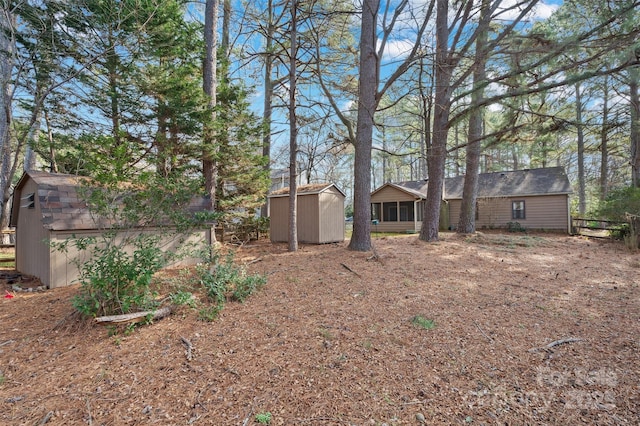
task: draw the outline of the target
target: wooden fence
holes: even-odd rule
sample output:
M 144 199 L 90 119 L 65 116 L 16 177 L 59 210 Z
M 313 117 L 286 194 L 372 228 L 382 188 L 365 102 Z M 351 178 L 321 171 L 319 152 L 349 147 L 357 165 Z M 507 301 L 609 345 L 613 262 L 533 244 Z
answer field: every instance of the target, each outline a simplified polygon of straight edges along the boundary
M 589 218 L 571 217 L 571 228 L 573 234 L 582 235 L 599 238 L 609 238 L 622 239 L 629 229 L 629 222 L 625 221 L 618 221 L 604 220 Z
M 0 231 L 0 248 L 16 247 L 15 246 L 15 229 L 6 229 Z

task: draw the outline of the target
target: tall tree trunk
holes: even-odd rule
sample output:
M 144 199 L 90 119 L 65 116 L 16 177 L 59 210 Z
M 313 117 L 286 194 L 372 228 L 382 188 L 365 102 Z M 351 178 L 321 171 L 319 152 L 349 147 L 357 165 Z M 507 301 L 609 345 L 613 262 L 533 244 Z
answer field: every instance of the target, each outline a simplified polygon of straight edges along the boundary
M 210 206 L 211 210 L 215 210 L 217 206 L 216 193 L 218 174 L 217 154 L 218 150 L 214 127 L 215 127 L 216 114 L 215 109 L 217 102 L 216 92 L 217 88 L 217 26 L 219 4 L 218 0 L 206 0 L 205 13 L 205 57 L 203 69 L 203 85 L 204 92 L 208 97 L 209 101 L 208 105 L 211 111 L 210 123 L 205 126 L 203 153 L 202 161 L 205 184 L 205 193 L 210 199 Z M 215 232 L 212 237 L 215 239 Z
M 578 210 L 581 216 L 586 213 L 586 188 L 584 162 L 584 134 L 582 114 L 582 100 L 581 87 L 580 83 L 575 83 L 576 101 L 576 119 L 577 141 L 578 184 L 578 191 L 579 193 Z
M 106 65 L 108 77 L 110 112 L 112 129 L 112 134 L 114 141 L 114 145 L 118 148 L 121 144 L 120 121 L 119 93 L 118 91 L 118 69 L 119 63 L 117 50 L 115 44 L 115 38 L 110 29 L 107 37 L 108 41 L 109 50 L 106 54 Z
M 629 72 L 630 81 L 629 85 L 630 93 L 630 115 L 631 121 L 630 132 L 631 158 L 632 180 L 633 186 L 640 187 L 640 97 L 638 89 L 640 78 L 640 72 L 636 69 L 631 68 Z
M 265 43 L 264 83 L 263 124 L 262 153 L 267 160 L 264 167 L 269 173 L 271 165 L 270 157 L 271 145 L 271 133 L 272 113 L 273 109 L 272 105 L 274 92 L 274 84 L 272 79 L 272 75 L 274 56 L 272 51 L 273 47 L 275 30 L 273 22 L 274 17 L 272 0 L 268 0 L 268 18 Z M 268 217 L 268 199 L 265 194 L 266 201 L 261 210 L 261 217 Z
M 221 46 L 223 54 L 226 60 L 228 60 L 230 53 L 230 22 L 232 13 L 232 9 L 231 0 L 223 0 L 223 16 L 222 23 L 223 21 L 222 29 Z
M 605 75 L 603 83 L 603 93 L 602 120 L 600 148 L 601 154 L 600 181 L 600 199 L 601 201 L 605 200 L 608 194 L 608 179 L 609 169 L 608 165 L 609 159 L 608 145 L 609 119 L 609 108 L 608 104 L 609 94 L 609 77 Z
M 475 66 L 473 75 L 474 89 L 471 102 L 473 109 L 469 118 L 468 141 L 466 149 L 466 164 L 462 203 L 457 229 L 457 233 L 474 233 L 476 229 L 475 222 L 479 174 L 479 166 L 481 150 L 481 139 L 483 135 L 483 126 L 484 110 L 480 105 L 483 99 L 486 74 L 485 68 L 486 58 L 486 45 L 488 36 L 489 10 L 489 0 L 483 0 L 479 33 L 476 41 Z
M 291 252 L 298 250 L 297 219 L 297 127 L 296 102 L 296 96 L 297 70 L 296 66 L 297 54 L 297 0 L 290 0 L 291 18 L 290 41 L 291 45 L 290 49 L 289 90 L 290 148 L 290 160 L 289 164 L 290 172 L 289 199 L 289 221 L 288 250 Z
M 4 1 L 0 13 L 0 156 L 0 194 L 2 203 L 0 207 L 0 227 L 4 229 L 8 228 L 9 220 L 9 201 L 11 190 L 11 183 L 13 176 L 12 170 L 16 170 L 13 166 L 12 145 L 10 128 L 12 117 L 11 107 L 12 93 L 12 73 L 14 65 L 15 41 L 14 35 L 15 17 L 11 14 L 9 2 Z
M 45 123 L 47 128 L 47 138 L 49 145 L 50 163 L 49 168 L 51 173 L 58 173 L 58 167 L 56 157 L 56 152 L 54 143 L 53 132 L 50 121 L 48 111 L 45 109 L 44 114 Z
M 433 94 L 432 90 L 433 84 L 433 73 L 429 74 L 430 83 L 426 89 L 423 82 L 425 71 L 424 58 L 420 58 L 420 63 L 418 83 L 419 91 L 421 102 L 422 128 L 420 155 L 420 174 L 419 179 L 427 179 L 427 147 L 431 145 L 431 121 L 433 98 Z
M 37 161 L 37 155 L 35 149 L 35 147 L 40 136 L 41 126 L 41 118 L 42 109 L 35 105 L 36 110 L 35 113 L 35 121 L 33 125 L 29 128 L 28 133 L 26 139 L 27 145 L 26 145 L 24 162 L 23 166 L 25 171 L 30 171 L 36 169 Z
M 379 7 L 379 0 L 364 0 L 363 4 L 359 50 L 360 51 L 358 101 L 354 165 L 354 224 L 352 237 L 349 244 L 349 249 L 359 251 L 367 251 L 371 249 L 371 214 L 370 210 L 371 172 L 371 153 L 375 110 L 377 106 L 376 96 L 378 80 L 378 58 L 376 52 L 376 45 L 377 15 Z
M 436 56 L 434 117 L 432 142 L 428 150 L 428 175 L 429 181 L 422 225 L 419 238 L 424 241 L 437 241 L 439 237 L 439 231 L 440 211 L 442 203 L 448 130 L 449 126 L 448 121 L 450 109 L 450 82 L 452 74 L 452 66 L 448 51 L 448 38 L 449 34 L 448 21 L 448 0 L 437 0 L 436 27 Z

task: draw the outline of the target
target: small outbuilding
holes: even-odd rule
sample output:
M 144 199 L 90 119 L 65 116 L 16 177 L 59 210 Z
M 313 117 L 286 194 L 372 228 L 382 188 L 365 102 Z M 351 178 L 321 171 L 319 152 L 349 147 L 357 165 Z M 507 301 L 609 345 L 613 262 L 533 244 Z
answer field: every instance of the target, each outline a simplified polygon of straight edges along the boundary
M 562 167 L 542 168 L 479 174 L 476 210 L 476 228 L 507 228 L 515 225 L 527 229 L 553 230 L 570 232 L 571 226 L 569 197 L 572 191 L 567 175 Z M 387 183 L 372 192 L 371 197 L 372 220 L 376 220 L 375 230 L 382 232 L 419 232 L 422 224 L 424 207 L 426 200 L 428 180 Z M 443 200 L 440 219 L 440 229 L 455 229 L 460 214 L 463 192 L 464 176 L 445 178 Z
M 345 223 L 344 210 L 345 194 L 331 182 L 323 184 L 314 184 L 302 185 L 297 188 L 297 231 L 298 241 L 302 243 L 320 244 L 345 241 Z M 289 235 L 289 187 L 273 192 L 269 195 L 270 211 L 270 238 L 272 242 L 287 242 Z
M 88 179 L 80 176 L 30 171 L 23 175 L 14 189 L 11 217 L 11 225 L 16 227 L 16 268 L 19 272 L 37 277 L 48 288 L 62 287 L 75 283 L 79 279 L 78 260 L 87 260 L 89 255 L 88 251 L 81 251 L 69 244 L 66 251 L 60 250 L 52 246 L 66 241 L 71 238 L 98 236 L 110 228 L 110 224 L 93 217 L 81 194 L 81 188 L 88 188 Z M 186 233 L 168 232 L 166 227 L 146 227 L 135 230 L 129 229 L 122 232 L 162 234 L 162 250 L 174 253 L 189 244 L 194 245 L 211 244 L 212 229 L 208 227 Z M 206 199 L 194 199 L 187 209 L 192 212 L 206 210 Z M 193 263 L 194 259 L 185 258 L 170 266 L 186 263 Z

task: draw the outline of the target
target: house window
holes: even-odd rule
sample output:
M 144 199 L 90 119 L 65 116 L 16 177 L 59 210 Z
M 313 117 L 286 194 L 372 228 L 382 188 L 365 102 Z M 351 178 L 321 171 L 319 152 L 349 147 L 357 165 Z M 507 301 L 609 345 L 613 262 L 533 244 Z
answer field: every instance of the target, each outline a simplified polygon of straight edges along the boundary
M 519 201 L 512 201 L 512 219 L 524 219 L 526 218 L 525 213 L 525 201 L 521 200 Z
M 399 203 L 400 213 L 400 221 L 408 221 L 413 222 L 414 220 L 414 202 L 412 201 L 404 201 L 406 202 L 401 202 Z
M 383 221 L 387 221 L 385 222 L 391 221 L 395 222 L 398 221 L 398 206 L 396 202 L 386 202 L 388 203 L 383 203 Z
M 381 219 L 381 203 L 372 203 L 371 206 L 371 220 L 375 220 L 380 221 Z
M 479 204 L 476 200 L 475 209 L 475 220 L 478 221 L 479 219 Z

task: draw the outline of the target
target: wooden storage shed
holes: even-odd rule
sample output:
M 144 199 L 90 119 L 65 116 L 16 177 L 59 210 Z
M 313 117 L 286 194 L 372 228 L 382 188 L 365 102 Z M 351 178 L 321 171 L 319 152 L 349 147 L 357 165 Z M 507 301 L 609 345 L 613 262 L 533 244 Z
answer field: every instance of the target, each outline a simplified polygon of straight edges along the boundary
M 37 277 L 49 288 L 65 286 L 75 283 L 79 276 L 77 260 L 88 260 L 89 255 L 88 251 L 79 251 L 70 244 L 66 252 L 52 248 L 50 243 L 62 243 L 70 238 L 99 236 L 105 229 L 109 229 L 109 224 L 95 220 L 79 193 L 79 189 L 87 186 L 86 178 L 73 175 L 32 172 L 24 173 L 15 188 L 11 214 L 11 226 L 16 226 L 16 268 L 19 272 Z M 126 231 L 137 233 L 162 233 L 162 249 L 171 253 L 183 248 L 185 244 L 198 245 L 211 244 L 211 228 L 198 229 L 187 234 L 168 232 L 166 227 L 147 227 L 139 229 Z M 188 211 L 206 210 L 206 199 L 194 199 L 188 207 Z M 197 260 L 187 258 L 170 266 L 192 263 Z
M 320 244 L 345 241 L 345 225 L 344 208 L 345 194 L 333 184 L 316 184 L 302 185 L 297 188 L 297 227 L 298 241 L 302 243 Z M 289 187 L 274 192 L 269 195 L 270 209 L 270 238 L 272 242 L 287 242 L 289 235 Z

